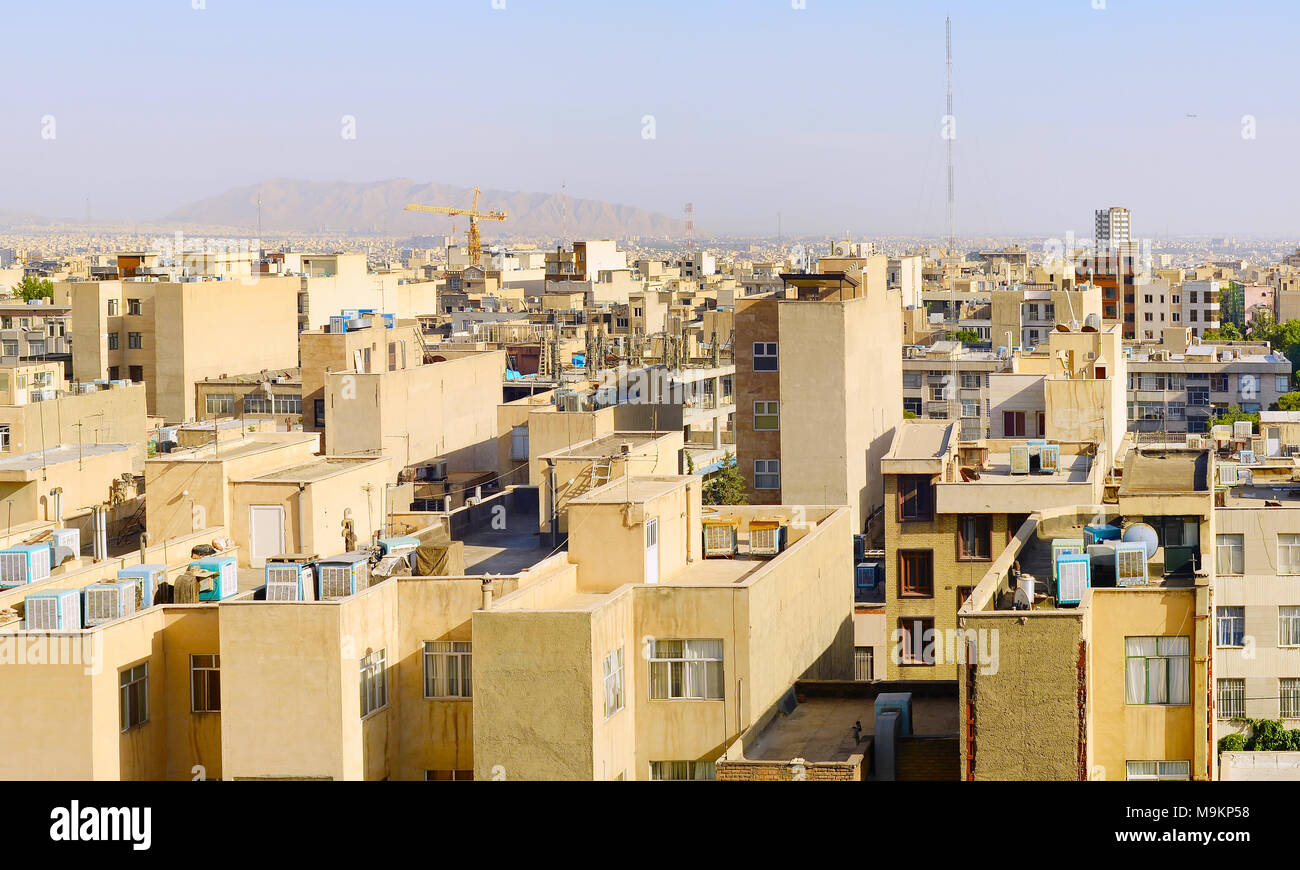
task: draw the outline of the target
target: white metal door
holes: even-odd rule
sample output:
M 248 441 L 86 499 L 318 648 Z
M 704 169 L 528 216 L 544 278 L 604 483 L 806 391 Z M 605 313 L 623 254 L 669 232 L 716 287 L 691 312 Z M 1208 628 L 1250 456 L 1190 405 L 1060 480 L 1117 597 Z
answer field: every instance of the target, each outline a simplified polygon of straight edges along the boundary
M 659 568 L 658 523 L 657 517 L 645 521 L 645 583 L 656 584 L 659 578 Z
M 267 557 L 285 553 L 284 525 L 284 507 L 277 505 L 251 505 L 250 510 L 250 565 L 254 567 L 263 567 Z

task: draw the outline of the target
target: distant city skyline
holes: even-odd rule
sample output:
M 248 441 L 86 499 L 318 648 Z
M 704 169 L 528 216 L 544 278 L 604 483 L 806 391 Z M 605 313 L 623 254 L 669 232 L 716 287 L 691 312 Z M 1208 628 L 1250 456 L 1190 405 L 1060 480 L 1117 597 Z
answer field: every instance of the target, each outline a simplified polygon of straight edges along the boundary
M 537 193 L 555 193 L 642 208 L 679 219 L 688 200 L 701 230 L 724 235 L 776 235 L 778 211 L 784 235 L 945 235 L 943 16 L 953 16 L 957 237 L 1091 235 L 1094 210 L 1117 203 L 1132 210 L 1134 238 L 1171 235 L 1300 236 L 1291 156 L 1300 144 L 1300 125 L 1289 85 L 1290 11 L 1286 2 L 1125 2 L 1005 3 L 998 7 L 838 2 L 664 2 L 647 4 L 525 0 L 376 4 L 363 16 L 339 2 L 266 6 L 230 0 L 19 7 L 9 11 L 7 29 L 15 37 L 5 56 L 16 77 L 0 128 L 0 164 L 6 168 L 0 211 L 67 220 L 91 219 L 149 222 L 191 202 L 275 178 L 361 182 L 393 178 Z

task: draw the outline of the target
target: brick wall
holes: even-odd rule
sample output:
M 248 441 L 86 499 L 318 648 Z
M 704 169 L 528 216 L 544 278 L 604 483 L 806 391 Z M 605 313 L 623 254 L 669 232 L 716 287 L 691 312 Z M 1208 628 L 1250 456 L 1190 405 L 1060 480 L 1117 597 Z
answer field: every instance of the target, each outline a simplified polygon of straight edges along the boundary
M 860 781 L 863 777 L 863 757 L 855 756 L 852 760 L 845 762 L 807 763 L 801 765 L 784 761 L 761 761 L 747 760 L 727 761 L 719 760 L 716 764 L 717 781 Z
M 955 737 L 903 737 L 898 746 L 897 781 L 960 781 L 960 762 L 959 739 Z

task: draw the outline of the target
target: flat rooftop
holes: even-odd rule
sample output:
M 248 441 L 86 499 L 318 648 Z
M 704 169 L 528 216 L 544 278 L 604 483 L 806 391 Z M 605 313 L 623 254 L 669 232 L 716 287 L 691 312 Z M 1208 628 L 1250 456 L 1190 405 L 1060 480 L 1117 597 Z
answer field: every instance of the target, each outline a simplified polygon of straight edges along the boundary
M 324 458 L 264 474 L 250 479 L 257 482 L 280 482 L 309 483 L 321 480 L 352 469 L 378 461 L 380 457 L 367 457 L 365 458 Z
M 780 761 L 802 758 L 810 762 L 841 762 L 866 751 L 875 729 L 875 695 L 852 697 L 808 697 L 788 715 L 778 715 L 745 750 L 745 759 Z M 912 694 L 912 733 L 924 736 L 950 736 L 958 733 L 958 703 L 955 697 L 935 697 Z M 852 729 L 857 722 L 861 722 L 863 742 L 855 742 Z
M 123 443 L 95 443 L 79 445 L 60 445 L 42 450 L 10 456 L 0 460 L 0 473 L 9 472 L 29 472 L 43 467 L 77 460 L 89 457 L 101 456 L 132 449 L 132 445 Z
M 1005 484 L 1030 482 L 1035 483 L 1087 483 L 1092 460 L 1087 456 L 1082 454 L 1067 455 L 1063 453 L 1059 459 L 1059 469 L 1054 473 L 1011 474 L 1009 453 L 990 453 L 985 467 L 979 471 L 980 477 L 977 483 Z
M 893 450 L 886 458 L 893 459 L 914 460 L 918 459 L 925 460 L 942 458 L 947 452 L 953 428 L 952 424 L 943 425 L 930 423 L 918 424 L 904 424 L 901 429 L 900 436 Z
M 666 475 L 662 476 L 638 476 L 630 477 L 626 475 L 569 500 L 568 505 L 626 503 L 642 503 L 665 495 L 683 487 L 693 480 L 691 476 Z
M 1208 480 L 1209 455 L 1207 450 L 1165 450 L 1147 451 L 1132 449 L 1125 455 L 1120 495 L 1141 495 L 1175 493 L 1200 493 L 1209 491 Z
M 555 451 L 546 455 L 550 457 L 584 459 L 611 457 L 621 453 L 622 445 L 626 444 L 630 445 L 630 452 L 634 453 L 669 433 L 665 432 L 614 432 L 594 440 L 582 443 L 563 450 Z
M 314 435 L 300 439 L 247 437 L 215 445 L 210 442 L 200 447 L 180 449 L 151 458 L 146 462 L 216 462 L 239 458 L 266 451 L 317 440 Z

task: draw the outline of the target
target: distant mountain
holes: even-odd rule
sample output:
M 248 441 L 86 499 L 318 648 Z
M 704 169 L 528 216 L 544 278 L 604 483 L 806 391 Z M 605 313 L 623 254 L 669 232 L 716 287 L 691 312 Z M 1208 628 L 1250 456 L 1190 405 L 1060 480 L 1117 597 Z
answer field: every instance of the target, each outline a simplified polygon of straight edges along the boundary
M 399 179 L 368 183 L 316 182 L 288 179 L 277 179 L 229 191 L 179 208 L 163 218 L 163 222 L 222 227 L 255 227 L 260 194 L 263 232 L 269 236 L 281 232 L 327 232 L 438 235 L 449 233 L 454 224 L 458 236 L 468 228 L 467 218 L 403 211 L 405 203 L 467 207 L 472 203 L 473 189 Z M 681 238 L 683 221 L 640 208 L 591 200 L 569 198 L 567 206 L 567 234 L 571 239 L 648 237 Z M 483 189 L 479 202 L 480 210 L 503 210 L 509 215 L 505 223 L 479 222 L 484 240 L 496 238 L 560 238 L 564 203 L 561 195 Z

